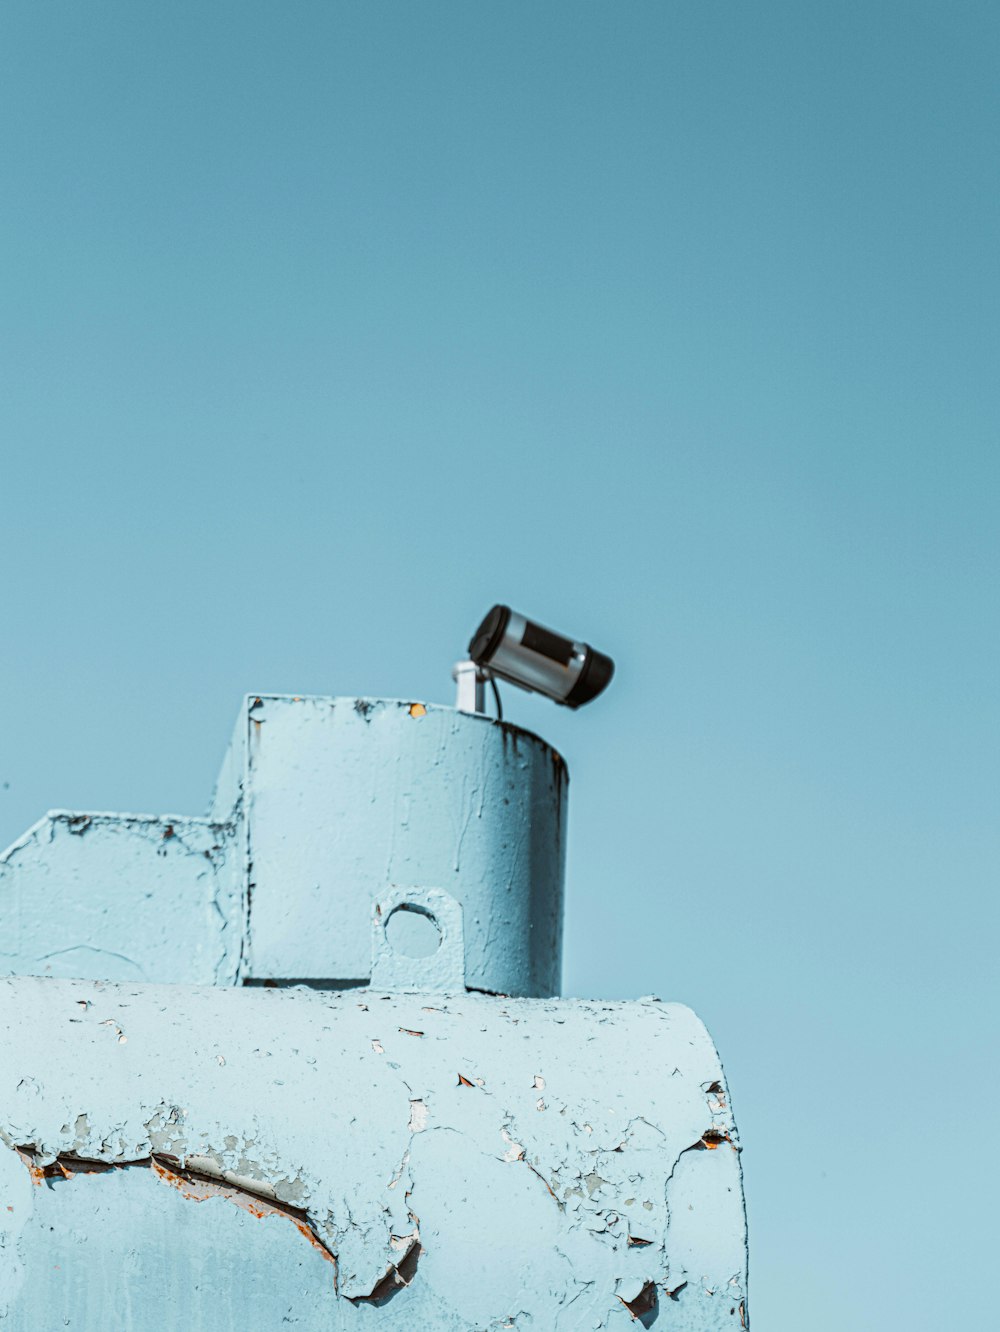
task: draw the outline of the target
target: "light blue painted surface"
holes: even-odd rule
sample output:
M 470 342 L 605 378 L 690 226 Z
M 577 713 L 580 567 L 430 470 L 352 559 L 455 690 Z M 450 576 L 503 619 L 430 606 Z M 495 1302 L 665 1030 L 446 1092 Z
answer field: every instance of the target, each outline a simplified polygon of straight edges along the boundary
M 234 735 L 230 782 L 240 772 L 250 896 L 246 970 L 250 977 L 367 979 L 370 975 L 370 904 L 387 887 L 439 887 L 463 904 L 467 983 L 476 989 L 522 995 L 559 993 L 567 772 L 562 759 L 542 740 L 518 728 L 444 707 L 382 700 L 272 697 L 251 697 Z M 232 791 L 216 796 L 232 808 Z
M 243 937 L 240 873 L 235 824 L 201 818 L 55 811 L 44 817 L 0 856 L 0 972 L 123 980 L 232 984 L 238 979 Z
M 448 698 L 448 665 L 487 604 L 500 595 L 618 651 L 622 669 L 607 697 L 576 716 L 524 695 L 504 699 L 511 717 L 555 742 L 573 771 L 564 992 L 626 998 L 651 989 L 693 1004 L 720 1041 L 750 1157 L 755 1317 L 766 1332 L 939 1332 L 993 1327 L 999 1161 L 934 1171 L 970 1133 L 970 1069 L 978 1102 L 1000 1101 L 1000 1061 L 982 1057 L 983 1031 L 1000 1026 L 996 941 L 1000 933 L 1000 597 L 1000 194 L 996 187 L 1000 7 L 995 0 L 800 0 L 609 4 L 586 0 L 137 4 L 6 0 L 2 40 L 3 514 L 0 531 L 4 627 L 0 843 L 9 842 L 49 807 L 200 811 L 243 680 L 283 691 Z M 795 1090 L 815 1151 L 791 1150 L 788 1082 Z M 890 1087 L 891 1132 L 874 1131 L 870 1095 Z
M 277 1328 L 286 1315 L 305 1328 L 423 1330 L 628 1328 L 635 1324 L 624 1302 L 655 1282 L 658 1297 L 645 1323 L 672 1329 L 739 1329 L 746 1285 L 743 1209 L 735 1131 L 718 1055 L 698 1018 L 680 1004 L 495 999 L 487 996 L 139 986 L 13 978 L 0 983 L 0 1173 L 12 1211 L 0 1206 L 7 1325 L 22 1332 L 59 1327 L 69 1292 L 75 1326 L 138 1332 L 181 1326 Z M 32 1187 L 16 1146 L 36 1164 L 98 1162 L 124 1169 L 52 1178 Z M 249 1217 L 240 1207 L 260 1198 L 294 1209 L 327 1256 L 284 1216 Z M 165 1270 L 161 1282 L 151 1276 L 151 1251 Z M 395 1265 L 403 1265 L 409 1285 L 394 1285 Z M 269 1273 L 264 1294 L 251 1266 Z M 388 1279 L 391 1299 L 371 1303 Z
M 129 1332 L 208 1328 L 486 1332 L 533 1327 L 549 1332 L 659 1325 L 674 1332 L 718 1332 L 747 1326 L 745 1225 L 738 1144 L 721 1062 L 701 1022 L 683 1005 L 552 1000 L 559 974 L 566 775 L 561 760 L 535 736 L 445 708 L 371 701 L 248 697 L 207 819 L 51 814 L 9 852 L 0 870 L 0 948 L 14 976 L 0 981 L 0 1324 L 24 1332 L 72 1327 Z M 346 982 L 372 977 L 370 988 L 245 987 L 264 976 Z M 481 994 L 482 988 L 541 992 L 541 998 Z
M 379 700 L 248 696 L 219 776 L 209 819 L 59 812 L 42 820 L 0 858 L 0 971 L 157 982 L 228 983 L 268 978 L 363 983 L 370 978 L 372 901 L 386 889 L 441 887 L 463 906 L 468 986 L 506 994 L 547 995 L 559 992 L 567 777 L 562 759 L 543 741 L 523 730 L 444 707 Z
M 28 1332 L 118 1330 L 205 1332 L 277 1332 L 288 1324 L 310 1332 L 338 1325 L 331 1270 L 288 1223 L 279 1218 L 262 1221 L 220 1199 L 198 1205 L 162 1185 L 150 1169 L 117 1170 L 99 1178 L 99 1189 L 47 1187 L 17 1189 L 18 1206 L 31 1208 L 31 1219 L 20 1240 L 21 1262 L 40 1278 L 20 1282 L 14 1303 L 0 1325 Z M 0 1164 L 0 1189 L 12 1171 L 9 1160 Z M 19 1171 L 28 1178 L 16 1157 L 7 1153 Z
M 463 911 L 461 904 L 441 889 L 394 890 L 379 896 L 373 904 L 371 916 L 371 967 L 373 987 L 393 991 L 461 993 L 466 987 Z M 425 954 L 413 930 L 406 928 L 407 918 L 415 915 L 430 923 L 431 942 Z

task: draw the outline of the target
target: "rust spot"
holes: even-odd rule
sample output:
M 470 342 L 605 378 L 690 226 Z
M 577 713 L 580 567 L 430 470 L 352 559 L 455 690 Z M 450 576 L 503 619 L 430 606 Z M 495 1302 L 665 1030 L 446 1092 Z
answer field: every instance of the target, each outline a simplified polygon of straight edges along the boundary
M 715 1095 L 717 1096 L 722 1094 L 722 1087 L 718 1081 L 712 1081 L 705 1089 L 707 1095 Z
M 412 703 L 409 708 L 409 715 L 414 718 L 420 718 L 427 715 L 427 709 L 425 705 L 421 703 Z
M 72 1180 L 76 1175 L 104 1173 L 116 1168 L 114 1164 L 88 1159 L 75 1157 L 67 1154 L 58 1156 L 55 1160 L 44 1165 L 39 1165 L 37 1155 L 33 1147 L 17 1146 L 14 1150 L 28 1170 L 33 1183 L 40 1187 L 44 1182 L 54 1180 Z M 127 1165 L 148 1165 L 148 1158 L 137 1162 L 128 1162 Z
M 647 1281 L 638 1294 L 633 1300 L 627 1301 L 619 1297 L 632 1316 L 634 1320 L 641 1321 L 655 1310 L 657 1305 L 657 1291 L 654 1281 Z
M 65 1156 L 58 1159 L 56 1164 L 63 1178 L 71 1179 L 78 1175 L 88 1175 L 104 1173 L 116 1169 L 113 1164 L 87 1159 Z
M 179 1164 L 164 1156 L 155 1156 L 149 1159 L 153 1170 L 161 1181 L 177 1189 L 185 1198 L 199 1202 L 220 1196 L 259 1219 L 274 1215 L 288 1218 L 314 1248 L 329 1262 L 336 1263 L 335 1257 L 318 1238 L 309 1223 L 306 1213 L 301 1209 L 256 1195 L 224 1182 L 183 1169 Z
M 693 1144 L 693 1148 L 697 1150 L 715 1150 L 724 1143 L 731 1143 L 730 1135 L 720 1130 L 710 1129 L 704 1133 L 697 1143 Z
M 745 1303 L 741 1301 L 738 1307 L 741 1328 L 745 1329 L 747 1325 L 745 1311 Z
M 292 1214 L 290 1210 L 284 1211 L 280 1208 L 275 1208 L 273 1214 L 280 1215 L 287 1215 L 300 1233 L 309 1243 L 312 1247 L 320 1253 L 325 1260 L 336 1265 L 336 1258 L 317 1237 L 312 1230 L 308 1222 Z
M 654 1241 L 629 1234 L 627 1238 L 627 1243 L 628 1247 L 642 1247 L 649 1246 Z
M 424 1036 L 424 1032 L 419 1030 L 409 1029 L 400 1026 L 398 1029 L 400 1033 L 416 1037 L 420 1037 Z
M 173 824 L 167 824 L 162 834 L 162 838 L 165 840 L 169 839 L 175 836 L 175 832 Z
M 515 1158 L 528 1166 L 529 1170 L 539 1178 L 546 1188 L 550 1195 L 556 1202 L 560 1210 L 565 1210 L 565 1204 L 561 1201 L 549 1182 L 541 1172 L 524 1157 L 523 1150 L 521 1148 L 521 1154 Z
M 244 1189 L 215 1178 L 184 1169 L 176 1158 L 160 1155 L 123 1162 L 106 1162 L 63 1154 L 44 1166 L 37 1164 L 37 1153 L 32 1146 L 19 1146 L 14 1149 L 27 1168 L 35 1185 L 40 1186 L 48 1180 L 72 1180 L 76 1175 L 105 1173 L 113 1170 L 131 1168 L 151 1168 L 158 1180 L 175 1188 L 186 1198 L 199 1202 L 219 1196 L 260 1219 L 273 1215 L 287 1217 L 326 1261 L 336 1264 L 336 1257 L 315 1234 L 304 1210 L 251 1193 Z
M 473 1082 L 466 1078 L 460 1073 L 458 1075 L 458 1081 L 457 1085 L 472 1088 L 476 1085 Z
M 15 1152 L 27 1169 L 34 1185 L 40 1187 L 46 1179 L 67 1177 L 60 1167 L 58 1161 L 42 1166 L 37 1165 L 35 1155 L 31 1149 L 22 1147 L 15 1147 Z

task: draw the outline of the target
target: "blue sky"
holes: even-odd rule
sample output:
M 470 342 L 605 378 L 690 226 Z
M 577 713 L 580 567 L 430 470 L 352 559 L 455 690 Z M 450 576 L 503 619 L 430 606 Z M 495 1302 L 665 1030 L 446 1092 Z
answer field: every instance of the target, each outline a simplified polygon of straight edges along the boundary
M 771 1332 L 991 1327 L 997 1224 L 989 1113 L 996 1096 L 998 697 L 998 82 L 1000 10 L 986 3 L 432 3 L 124 3 L 9 0 L 0 16 L 0 581 L 4 626 L 0 841 L 9 842 L 48 807 L 201 811 L 242 693 L 250 689 L 451 699 L 450 667 L 486 607 L 501 599 L 613 653 L 620 669 L 606 697 L 577 715 L 508 691 L 508 714 L 556 743 L 572 768 L 566 992 L 621 997 L 654 992 L 692 1004 L 720 1043 L 746 1148 L 754 1318 Z

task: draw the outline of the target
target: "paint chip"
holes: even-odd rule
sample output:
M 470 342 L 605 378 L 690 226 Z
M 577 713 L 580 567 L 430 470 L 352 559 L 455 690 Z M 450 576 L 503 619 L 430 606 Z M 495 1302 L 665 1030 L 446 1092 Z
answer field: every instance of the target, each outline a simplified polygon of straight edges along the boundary
M 640 1320 L 655 1309 L 657 1304 L 657 1290 L 654 1282 L 647 1281 L 633 1300 L 626 1300 L 619 1296 L 622 1302 L 635 1320 Z
M 427 1104 L 422 1098 L 410 1099 L 410 1109 L 409 1130 L 412 1134 L 426 1130 L 429 1114 Z
M 699 1141 L 693 1146 L 697 1149 L 702 1150 L 715 1150 L 725 1142 L 731 1142 L 730 1136 L 725 1132 L 715 1129 L 709 1129 L 704 1133 Z

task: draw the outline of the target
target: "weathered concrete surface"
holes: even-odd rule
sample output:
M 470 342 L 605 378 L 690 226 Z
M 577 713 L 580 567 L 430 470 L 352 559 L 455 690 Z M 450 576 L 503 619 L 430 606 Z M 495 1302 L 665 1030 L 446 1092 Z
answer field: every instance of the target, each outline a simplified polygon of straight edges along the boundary
M 232 984 L 237 978 L 243 946 L 242 896 L 234 825 L 181 816 L 152 816 L 54 811 L 45 817 L 0 856 L 0 971 L 61 977 L 94 976 L 111 980 Z
M 391 888 L 442 888 L 463 907 L 466 981 L 471 988 L 517 995 L 549 995 L 559 992 L 567 771 L 556 751 L 528 732 L 444 707 L 360 699 L 298 698 L 250 695 L 245 702 L 218 781 L 209 819 L 58 812 L 43 819 L 0 858 L 0 972 L 127 980 L 230 984 L 253 978 L 364 983 L 370 978 L 370 917 L 373 898 Z
M 278 1327 L 466 1332 L 531 1327 L 552 1332 L 601 1328 L 738 1329 L 745 1326 L 745 1233 L 735 1130 L 719 1059 L 699 1019 L 679 1004 L 492 999 L 484 996 L 166 987 L 9 978 L 0 984 L 0 1310 L 13 1330 L 106 1327 L 110 1295 L 121 1332 L 147 1332 L 168 1327 L 272 1330 Z

